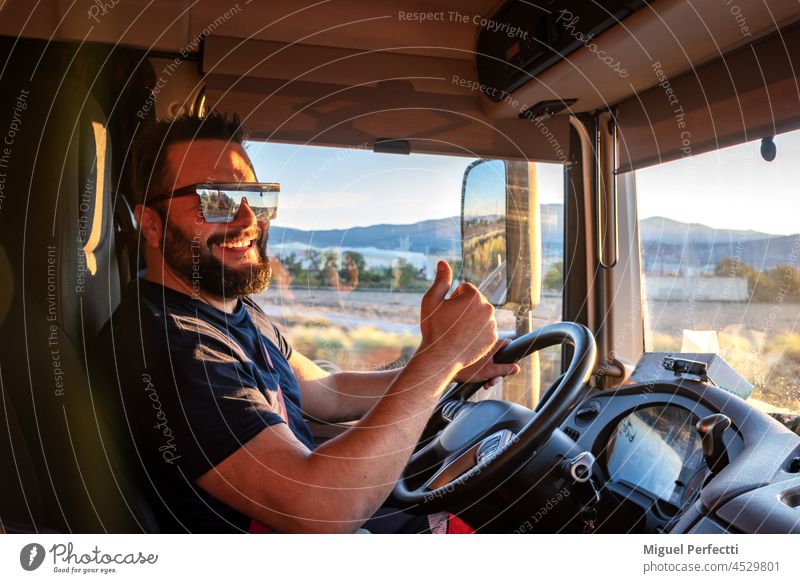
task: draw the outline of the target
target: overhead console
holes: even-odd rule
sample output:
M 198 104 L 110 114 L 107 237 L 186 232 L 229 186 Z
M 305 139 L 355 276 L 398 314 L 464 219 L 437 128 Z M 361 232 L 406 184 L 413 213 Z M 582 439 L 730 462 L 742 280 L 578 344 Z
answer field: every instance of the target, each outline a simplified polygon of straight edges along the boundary
M 579 0 L 552 0 L 548 2 L 536 3 L 514 0 L 506 5 L 491 18 L 487 20 L 479 35 L 477 46 L 476 64 L 480 82 L 487 87 L 485 94 L 493 101 L 501 101 L 504 97 L 583 46 L 590 47 L 593 39 L 639 9 L 647 5 L 647 0 L 609 0 L 601 4 Z M 624 73 L 624 62 L 609 63 Z
M 767 95 L 792 94 L 792 90 L 772 86 L 775 66 L 779 69 L 778 76 L 784 75 L 786 57 L 793 55 L 792 47 L 779 42 L 799 16 L 796 3 L 782 2 L 767 4 L 759 0 L 741 0 L 737 9 L 746 14 L 746 22 L 715 2 L 687 2 L 683 0 L 610 0 L 602 2 L 575 0 L 552 0 L 538 3 L 515 0 L 505 4 L 495 15 L 482 19 L 475 46 L 475 68 L 482 86 L 482 107 L 490 119 L 533 118 L 567 105 L 571 113 L 610 109 L 625 100 L 639 105 L 638 95 L 653 87 L 652 100 L 639 107 L 650 111 L 661 105 L 664 112 L 659 144 L 674 133 L 674 109 L 659 84 L 668 78 L 686 111 L 698 100 L 697 108 L 707 113 L 704 118 L 692 123 L 692 146 L 701 146 L 707 132 L 713 144 L 720 120 L 745 119 L 753 109 L 769 113 L 771 108 L 743 106 L 748 100 L 728 99 L 729 85 L 747 93 L 760 76 L 753 77 L 750 72 L 760 70 L 758 65 L 725 63 L 720 56 L 740 53 L 772 66 L 763 68 L 767 83 L 755 83 Z M 674 86 L 679 75 L 694 76 L 700 66 L 719 61 L 720 71 L 681 90 Z M 749 46 L 779 33 L 777 46 L 754 57 Z M 643 137 L 652 140 L 653 131 L 646 119 L 640 124 L 637 116 L 636 127 L 643 126 Z M 731 112 L 715 114 L 719 99 L 730 103 Z M 629 144 L 622 151 L 638 153 L 641 148 Z M 705 125 L 710 115 L 715 123 Z

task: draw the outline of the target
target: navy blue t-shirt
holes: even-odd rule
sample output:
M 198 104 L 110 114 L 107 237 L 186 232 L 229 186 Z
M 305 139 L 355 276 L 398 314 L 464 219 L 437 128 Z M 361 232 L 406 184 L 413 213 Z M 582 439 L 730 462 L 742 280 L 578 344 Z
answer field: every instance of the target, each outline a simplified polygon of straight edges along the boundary
M 143 279 L 131 281 L 120 305 L 100 337 L 111 356 L 129 435 L 143 471 L 142 480 L 163 531 L 216 532 L 247 532 L 251 519 L 212 497 L 195 484 L 196 479 L 227 458 L 266 427 L 287 421 L 291 431 L 311 450 L 314 446 L 312 435 L 303 418 L 300 389 L 288 362 L 292 349 L 280 332 L 250 299 L 240 300 L 233 314 L 227 314 L 199 300 Z

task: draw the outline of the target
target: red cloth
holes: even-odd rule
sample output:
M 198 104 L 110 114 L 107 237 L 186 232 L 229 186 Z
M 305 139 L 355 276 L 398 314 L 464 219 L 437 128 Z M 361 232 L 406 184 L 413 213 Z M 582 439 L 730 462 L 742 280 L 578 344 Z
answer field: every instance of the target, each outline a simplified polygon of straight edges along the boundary
M 474 529 L 461 519 L 457 516 L 452 514 L 448 514 L 448 525 L 447 534 L 473 534 L 475 533 Z
M 271 534 L 275 533 L 275 531 L 258 521 L 252 518 L 248 531 L 249 534 Z

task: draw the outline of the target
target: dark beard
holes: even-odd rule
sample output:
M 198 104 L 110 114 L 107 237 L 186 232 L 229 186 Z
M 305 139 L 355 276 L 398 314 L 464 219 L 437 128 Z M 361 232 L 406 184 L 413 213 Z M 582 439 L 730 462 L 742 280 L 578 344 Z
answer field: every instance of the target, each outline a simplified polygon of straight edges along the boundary
M 163 253 L 165 262 L 174 271 L 185 278 L 192 288 L 192 296 L 198 296 L 200 292 L 222 298 L 239 298 L 262 292 L 268 287 L 271 274 L 271 265 L 266 253 L 267 231 L 259 228 L 259 237 L 253 241 L 259 260 L 253 264 L 249 263 L 240 268 L 232 268 L 225 265 L 211 253 L 211 244 L 239 238 L 243 231 L 210 237 L 205 244 L 189 238 L 186 233 L 174 225 L 167 223 Z

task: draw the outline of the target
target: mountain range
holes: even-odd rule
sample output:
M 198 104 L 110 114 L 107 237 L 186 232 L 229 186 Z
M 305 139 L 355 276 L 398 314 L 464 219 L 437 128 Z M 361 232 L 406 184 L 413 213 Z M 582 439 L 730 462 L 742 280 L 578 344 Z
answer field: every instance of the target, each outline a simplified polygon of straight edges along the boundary
M 731 257 L 758 270 L 773 269 L 781 265 L 796 265 L 800 259 L 800 235 L 776 235 L 750 230 L 716 229 L 699 223 L 686 223 L 662 217 L 651 217 L 640 221 L 642 253 L 645 271 L 652 273 L 667 273 L 686 272 L 690 270 L 709 271 L 725 257 Z
M 663 217 L 650 217 L 640 221 L 640 236 L 644 266 L 647 272 L 680 272 L 690 270 L 707 271 L 725 257 L 738 257 L 740 262 L 763 270 L 800 261 L 800 235 L 783 236 L 748 230 L 718 229 L 697 223 L 687 223 Z M 418 252 L 427 254 L 456 255 L 460 252 L 460 217 L 451 217 L 423 221 L 411 224 L 382 224 L 342 229 L 308 231 L 273 225 L 270 229 L 270 245 L 274 247 L 289 244 L 319 248 L 359 248 L 370 247 L 385 250 Z M 552 258 L 563 256 L 563 204 L 544 204 L 541 208 L 543 255 Z
M 336 247 L 351 248 L 373 247 L 379 249 L 417 252 L 422 253 L 456 254 L 460 248 L 460 217 L 427 220 L 411 224 L 382 224 L 344 229 L 322 230 L 309 231 L 271 225 L 270 229 L 269 244 L 273 246 L 294 243 L 323 249 Z

